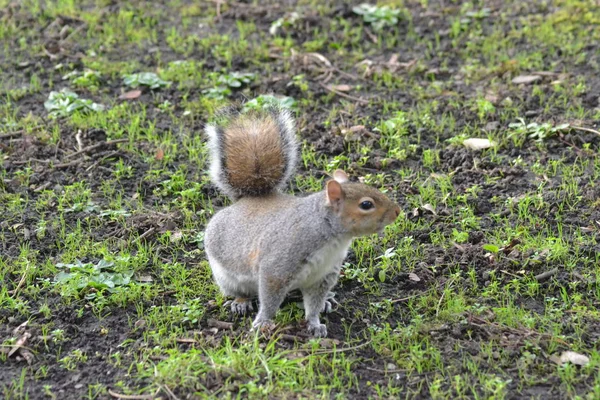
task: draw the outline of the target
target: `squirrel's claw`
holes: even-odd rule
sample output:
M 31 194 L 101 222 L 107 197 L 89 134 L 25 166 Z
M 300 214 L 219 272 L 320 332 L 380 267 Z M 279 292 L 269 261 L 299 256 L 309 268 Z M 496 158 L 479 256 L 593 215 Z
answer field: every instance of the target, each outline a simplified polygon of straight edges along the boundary
M 276 329 L 276 325 L 273 321 L 269 320 L 258 320 L 260 321 L 255 320 L 252 325 L 252 331 L 258 331 L 263 334 L 268 335 L 272 333 Z
M 229 305 L 232 313 L 236 315 L 245 315 L 250 312 L 254 311 L 251 299 L 237 298 L 231 301 L 227 301 L 224 305 L 225 306 Z
M 340 304 L 334 299 L 335 293 L 333 292 L 328 292 L 327 296 L 322 309 L 321 312 L 329 313 L 333 311 L 333 305 L 337 306 Z
M 313 336 L 318 338 L 322 338 L 327 336 L 327 329 L 325 325 L 320 323 L 318 324 L 308 324 L 307 326 L 307 330 L 309 334 Z

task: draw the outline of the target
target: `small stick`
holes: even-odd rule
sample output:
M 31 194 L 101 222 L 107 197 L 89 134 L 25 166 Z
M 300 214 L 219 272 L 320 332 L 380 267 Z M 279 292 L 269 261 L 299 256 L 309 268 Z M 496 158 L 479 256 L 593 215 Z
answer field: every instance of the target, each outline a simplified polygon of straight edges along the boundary
M 319 355 L 343 352 L 354 350 L 364 347 L 370 344 L 372 340 L 370 340 L 366 342 L 355 346 L 338 349 L 327 350 L 319 351 L 312 353 L 314 355 Z
M 86 169 L 86 172 L 88 172 L 92 169 L 96 167 L 101 163 L 109 158 L 114 157 L 114 156 L 119 154 L 120 153 L 118 150 L 112 152 L 99 160 Z
M 403 369 L 393 369 L 385 370 L 374 368 L 368 367 L 364 367 L 368 370 L 369 370 L 382 373 L 395 373 L 406 372 L 409 370 Z
M 207 322 L 208 326 L 217 328 L 225 330 L 231 330 L 233 327 L 233 323 L 212 319 L 208 319 Z
M 80 164 L 83 160 L 82 158 L 69 162 L 65 163 L 61 163 L 53 165 L 54 170 L 55 169 L 68 168 L 68 167 Z
M 130 400 L 150 400 L 155 399 L 155 397 L 158 392 L 157 390 L 157 393 L 153 395 L 149 394 L 150 395 L 127 395 L 115 392 L 110 389 L 108 389 L 108 393 L 112 396 L 116 398 Z
M 78 147 L 78 151 L 81 151 L 83 148 L 83 143 L 81 137 L 82 131 L 80 130 L 79 129 L 77 133 L 75 136 L 77 143 Z
M 306 339 L 302 337 L 294 335 L 286 334 L 280 334 L 280 338 L 283 340 L 290 342 L 294 342 L 299 341 L 297 342 L 302 342 Z
M 393 304 L 399 302 L 407 301 L 414 298 L 421 296 L 423 294 L 417 294 L 409 296 L 408 297 L 391 300 L 391 302 L 389 303 Z
M 177 337 L 176 342 L 181 343 L 192 343 L 190 344 L 198 343 L 198 341 L 194 339 L 190 338 L 178 338 Z
M 21 130 L 14 132 L 0 135 L 0 140 L 4 139 L 8 139 L 18 137 L 22 135 L 25 131 L 26 130 Z
M 17 286 L 14 290 L 8 292 L 12 295 L 16 297 L 17 294 L 20 289 L 26 280 L 27 274 L 30 268 L 30 264 L 28 262 L 25 270 Z
M 333 93 L 339 96 L 358 102 L 362 104 L 369 104 L 369 101 L 346 94 L 338 91 L 322 83 L 319 83 L 320 87 L 321 86 L 328 91 Z
M 171 391 L 167 385 L 162 385 L 162 387 L 173 400 L 179 400 L 179 398 Z
M 79 151 L 67 155 L 66 158 L 72 158 L 79 155 L 92 151 L 104 146 L 108 146 L 120 143 L 128 142 L 130 140 L 126 138 L 123 139 L 119 139 L 102 142 L 84 148 Z
M 558 268 L 553 268 L 555 269 L 552 269 L 543 273 L 539 274 L 534 277 L 538 282 L 543 281 L 553 276 L 558 273 Z
M 154 233 L 156 229 L 154 228 L 156 227 L 152 227 L 150 228 L 136 239 L 134 242 L 134 243 L 140 241 L 150 235 Z
M 590 128 L 583 127 L 570 125 L 571 128 L 578 130 L 586 131 L 587 132 L 594 133 L 598 135 L 600 135 L 600 131 L 595 130 Z

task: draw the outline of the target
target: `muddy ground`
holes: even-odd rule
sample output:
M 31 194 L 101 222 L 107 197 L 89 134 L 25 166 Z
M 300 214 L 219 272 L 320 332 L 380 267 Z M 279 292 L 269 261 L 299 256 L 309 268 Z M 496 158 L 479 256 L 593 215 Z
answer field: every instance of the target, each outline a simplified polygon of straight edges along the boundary
M 600 334 L 598 277 L 600 214 L 599 158 L 600 140 L 600 12 L 593 2 L 477 2 L 469 6 L 445 1 L 406 1 L 399 22 L 378 32 L 352 10 L 359 2 L 301 3 L 183 2 L 170 3 L 87 2 L 74 6 L 35 2 L 1 2 L 2 41 L 0 98 L 5 99 L 0 120 L 1 223 L 0 250 L 1 269 L 0 332 L 4 352 L 0 360 L 0 398 L 115 398 L 124 393 L 167 398 L 200 398 L 211 396 L 269 397 L 244 387 L 247 380 L 274 388 L 274 397 L 413 398 L 596 398 L 600 397 L 598 338 Z M 220 349 L 226 337 L 247 341 L 248 320 L 232 319 L 218 306 L 222 301 L 210 279 L 200 241 L 191 240 L 204 229 L 206 203 L 217 209 L 226 204 L 204 174 L 205 153 L 190 155 L 189 142 L 202 148 L 202 128 L 215 106 L 271 93 L 296 99 L 299 134 L 314 158 L 302 164 L 290 190 L 305 193 L 311 180 L 326 177 L 326 165 L 335 159 L 356 178 L 386 174 L 380 184 L 401 204 L 404 222 L 383 241 L 373 238 L 354 247 L 346 262 L 363 275 L 346 272 L 335 292 L 340 305 L 326 317 L 330 339 L 321 344 L 329 361 L 338 347 L 351 366 L 348 375 L 333 379 L 328 363 L 310 366 L 326 380 L 317 384 L 300 383 L 288 391 L 270 382 L 266 374 L 202 372 L 193 383 L 177 384 L 148 373 L 150 363 L 157 365 L 198 348 Z M 134 268 L 140 295 L 105 297 L 101 307 L 94 288 L 72 296 L 53 283 L 59 264 L 75 260 L 94 263 L 107 254 L 140 254 L 139 242 L 153 255 Z M 119 98 L 125 91 L 120 70 L 162 72 L 174 60 L 200 61 L 202 71 L 243 71 L 257 75 L 242 91 L 236 88 L 222 101 L 202 101 L 211 80 L 171 78 L 172 86 L 154 90 L 146 88 L 132 100 Z M 50 117 L 44 106 L 50 91 L 73 86 L 64 73 L 88 68 L 103 72 L 95 90 L 76 86 L 76 93 L 113 109 L 125 103 L 128 111 L 106 119 L 86 117 Z M 170 307 L 198 297 L 203 309 L 198 321 L 174 321 L 179 337 L 172 337 L 148 317 L 152 307 Z M 278 351 L 306 351 L 300 311 L 289 301 L 283 320 L 286 334 L 275 344 Z M 400 144 L 407 150 L 401 158 L 382 142 L 381 123 L 402 109 L 408 118 Z M 570 125 L 537 141 L 508 127 L 520 118 L 535 124 Z M 201 183 L 198 195 L 182 206 L 182 189 L 165 189 L 165 181 L 184 168 L 186 184 Z M 551 357 L 568 349 L 590 356 L 587 365 L 557 365 Z M 453 139 L 462 135 L 495 140 L 494 149 L 473 151 Z M 281 27 L 280 41 L 267 33 L 273 22 L 295 10 L 302 16 L 296 24 Z M 373 260 L 391 247 L 398 251 L 390 268 Z M 74 188 L 83 181 L 93 208 L 77 201 Z M 448 177 L 452 189 L 424 191 L 441 176 Z M 120 206 L 128 212 L 124 216 L 100 217 L 100 212 Z M 166 274 L 170 265 L 183 265 L 187 279 Z M 415 325 L 418 314 L 424 319 L 411 334 L 393 329 Z M 133 139 L 131 119 L 138 116 L 142 132 Z M 85 354 L 71 369 L 64 357 Z M 439 159 L 431 165 L 424 161 L 432 149 Z M 447 297 L 456 296 L 466 302 L 451 306 Z M 417 342 L 423 362 L 416 362 L 413 348 Z M 231 43 L 214 39 L 216 34 L 231 37 Z M 410 236 L 412 250 L 399 250 Z M 535 76 L 521 85 L 514 78 Z M 239 33 L 249 24 L 256 26 L 250 33 Z M 41 219 L 49 223 L 39 235 Z M 178 231 L 183 241 L 169 239 Z M 23 347 L 14 344 L 25 336 Z

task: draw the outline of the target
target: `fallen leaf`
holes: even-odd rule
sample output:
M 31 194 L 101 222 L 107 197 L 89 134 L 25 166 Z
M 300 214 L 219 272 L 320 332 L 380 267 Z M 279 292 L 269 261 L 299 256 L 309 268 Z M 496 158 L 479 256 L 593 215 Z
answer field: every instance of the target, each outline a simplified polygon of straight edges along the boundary
M 512 83 L 517 84 L 528 84 L 533 83 L 542 79 L 543 78 L 539 75 L 523 75 L 515 77 L 512 81 Z
M 175 340 L 179 343 L 191 343 L 189 344 L 197 343 L 197 340 L 196 340 L 192 338 L 178 338 Z
M 161 161 L 159 160 L 163 160 L 164 156 L 164 150 L 161 149 L 163 148 L 158 148 L 155 155 L 155 159 Z
M 181 231 L 174 231 L 170 237 L 170 239 L 171 243 L 175 243 L 180 241 L 182 239 L 183 235 Z
M 414 273 L 412 273 L 412 272 L 408 274 L 409 279 L 412 281 L 417 282 L 421 281 L 420 277 Z
M 26 328 L 29 322 L 29 320 L 27 320 L 12 330 L 13 335 L 17 335 L 21 332 L 20 331 L 24 330 L 24 328 Z
M 29 332 L 25 332 L 17 341 L 13 346 L 9 352 L 7 357 L 10 357 L 23 347 L 26 342 L 31 335 Z
M 21 356 L 25 359 L 28 365 L 31 365 L 33 361 L 34 357 L 34 355 L 29 351 L 23 348 L 21 348 L 19 352 Z
M 133 90 L 124 93 L 119 96 L 119 99 L 125 100 L 129 100 L 136 99 L 140 97 L 142 92 L 141 90 Z
M 423 204 L 422 209 L 426 210 L 435 215 L 437 215 L 437 214 L 434 207 L 430 204 L 428 203 L 424 205 Z
M 591 361 L 588 357 L 582 354 L 576 352 L 570 351 L 564 351 L 560 356 L 554 355 L 550 356 L 551 361 L 555 362 L 556 364 L 561 365 L 569 362 L 573 364 L 583 366 L 587 365 Z
M 496 145 L 496 143 L 488 139 L 478 138 L 471 138 L 463 141 L 463 145 L 467 148 L 471 150 L 480 150 L 492 147 Z
M 348 92 L 353 89 L 352 88 L 352 87 L 348 85 L 329 85 L 330 89 L 341 92 Z

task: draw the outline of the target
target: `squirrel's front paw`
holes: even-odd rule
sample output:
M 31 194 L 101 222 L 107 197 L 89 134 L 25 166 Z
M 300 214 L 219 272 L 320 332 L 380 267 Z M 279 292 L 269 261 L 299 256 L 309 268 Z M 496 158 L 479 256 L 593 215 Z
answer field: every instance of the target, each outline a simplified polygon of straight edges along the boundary
M 308 324 L 307 326 L 307 330 L 309 334 L 315 337 L 319 338 L 326 337 L 327 335 L 327 329 L 325 325 L 320 323 L 318 324 Z
M 256 330 L 264 334 L 268 334 L 272 333 L 275 329 L 276 325 L 273 321 L 269 320 L 255 320 L 252 325 L 252 331 Z

